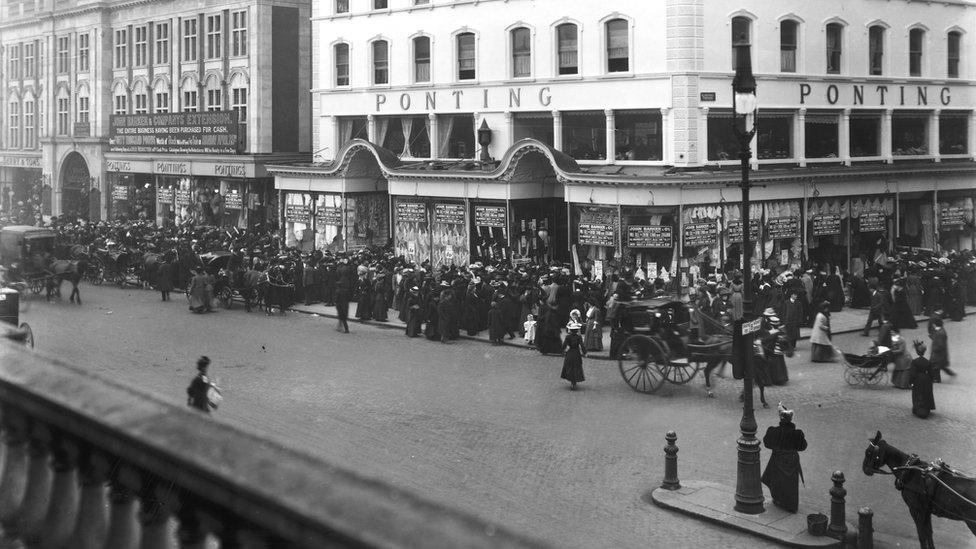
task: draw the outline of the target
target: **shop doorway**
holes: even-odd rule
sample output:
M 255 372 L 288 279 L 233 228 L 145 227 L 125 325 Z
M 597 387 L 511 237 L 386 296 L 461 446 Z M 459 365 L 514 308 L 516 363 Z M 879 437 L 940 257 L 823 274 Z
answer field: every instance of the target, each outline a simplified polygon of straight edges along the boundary
M 89 198 L 89 191 L 91 184 L 90 171 L 84 158 L 79 152 L 72 152 L 67 155 L 62 165 L 60 181 L 62 193 L 61 202 L 61 210 L 62 216 L 70 220 L 87 219 L 90 211 Z

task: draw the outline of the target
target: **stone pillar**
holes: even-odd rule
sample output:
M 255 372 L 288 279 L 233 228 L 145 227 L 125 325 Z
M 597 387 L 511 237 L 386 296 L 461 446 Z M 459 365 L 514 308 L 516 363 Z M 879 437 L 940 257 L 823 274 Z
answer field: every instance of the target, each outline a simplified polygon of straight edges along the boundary
M 880 154 L 883 158 L 884 162 L 889 164 L 893 162 L 892 155 L 892 149 L 891 145 L 892 137 L 892 109 L 883 110 L 880 135 Z
M 661 152 L 661 159 L 666 164 L 673 164 L 673 145 L 669 137 L 671 134 L 671 109 L 667 107 L 660 109 L 662 123 L 661 128 L 662 147 Z
M 49 449 L 51 441 L 51 432 L 45 425 L 34 424 L 31 429 L 29 448 L 29 463 L 27 486 L 21 510 L 20 525 L 19 529 L 25 542 L 31 545 L 37 544 L 44 527 L 44 521 L 50 501 L 53 474 L 50 461 L 51 456 Z
M 108 524 L 108 516 L 106 512 L 108 507 L 107 486 L 107 476 L 111 468 L 109 458 L 93 451 L 89 447 L 83 454 L 80 465 L 80 482 L 81 490 L 79 499 L 77 520 L 72 537 L 76 547 L 84 549 L 92 549 L 104 547 L 107 538 Z
M 616 155 L 615 130 L 615 117 L 613 109 L 604 109 L 605 119 L 605 141 L 606 155 L 605 164 L 614 164 Z
M 40 537 L 42 547 L 64 547 L 70 540 L 77 521 L 79 509 L 78 459 L 79 453 L 78 445 L 63 433 L 56 433 L 51 447 L 53 458 L 52 462 L 54 474 L 49 505 Z
M 181 549 L 206 549 L 208 546 L 207 541 L 209 534 L 207 521 L 198 508 L 196 502 L 190 500 L 183 501 L 179 514 L 179 531 L 178 535 Z
M 930 122 L 928 125 L 928 144 L 929 154 L 934 156 L 934 162 L 941 162 L 941 153 L 939 147 L 940 121 L 940 109 L 936 109 L 931 112 Z
M 800 167 L 806 167 L 805 146 L 805 120 L 807 108 L 800 108 L 794 118 L 793 138 L 794 150 L 794 158 L 796 158 Z
M 838 132 L 839 130 L 838 144 L 839 148 L 838 155 L 843 164 L 848 166 L 851 164 L 850 155 L 850 119 L 851 109 L 843 109 L 839 117 Z
M 29 463 L 28 450 L 28 425 L 26 417 L 9 407 L 2 407 L 2 442 L 4 450 L 3 470 L 0 474 L 0 547 L 16 547 L 22 543 L 18 526 L 22 506 L 27 488 Z
M 709 137 L 708 126 L 708 114 L 711 107 L 705 106 L 701 106 L 699 110 L 698 120 L 700 151 L 699 163 L 704 164 L 708 162 L 708 141 Z
M 105 546 L 121 549 L 137 549 L 141 536 L 141 531 L 137 516 L 139 505 L 136 494 L 142 487 L 140 475 L 130 467 L 122 465 L 116 472 L 111 482 L 111 503 L 110 518 Z
M 671 75 L 671 95 L 672 99 L 671 134 L 663 136 L 672 143 L 672 163 L 676 166 L 693 166 L 703 164 L 707 159 L 707 142 L 701 136 L 702 127 L 700 123 L 700 74 L 703 69 L 704 49 L 704 0 L 666 0 L 666 34 L 665 38 L 666 70 Z
M 506 111 L 504 114 L 504 123 L 505 127 L 502 133 L 504 137 L 503 143 L 492 144 L 496 154 L 492 155 L 496 160 L 500 158 L 511 148 L 515 141 L 514 122 L 514 114 L 510 111 Z
M 439 156 L 440 130 L 437 115 L 433 113 L 428 114 L 429 127 L 430 155 L 431 159 L 437 159 Z
M 557 110 L 552 110 L 553 122 L 553 148 L 562 152 L 563 144 L 562 134 L 563 130 L 561 112 Z
M 368 139 L 371 143 L 375 143 L 376 135 L 376 120 L 374 115 L 370 114 L 371 115 L 367 115 L 367 131 Z M 376 145 L 382 146 L 382 144 L 378 144 Z
M 973 160 L 976 160 L 976 111 L 971 111 L 969 118 L 967 132 L 968 133 L 967 144 L 968 151 Z
M 142 532 L 140 549 L 167 549 L 176 546 L 177 541 L 173 535 L 174 529 L 170 527 L 174 516 L 179 507 L 179 503 L 172 484 L 156 477 L 148 479 L 140 495 L 141 503 L 139 517 Z

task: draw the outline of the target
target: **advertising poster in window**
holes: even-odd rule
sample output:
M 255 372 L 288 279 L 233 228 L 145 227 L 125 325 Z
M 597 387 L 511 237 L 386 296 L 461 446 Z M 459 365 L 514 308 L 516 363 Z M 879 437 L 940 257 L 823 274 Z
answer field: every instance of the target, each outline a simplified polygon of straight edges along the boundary
M 243 209 L 243 196 L 239 193 L 228 193 L 225 197 L 224 205 L 226 209 L 240 210 Z
M 578 225 L 578 243 L 582 245 L 588 245 L 610 247 L 615 247 L 617 243 L 616 233 L 617 219 L 617 211 L 601 210 L 589 210 L 583 209 L 580 213 L 580 221 Z
M 175 203 L 179 206 L 187 206 L 191 203 L 191 198 L 190 191 L 186 189 L 176 189 L 175 192 Z
M 858 218 L 859 222 L 859 232 L 863 233 L 872 232 L 883 232 L 887 231 L 887 215 L 883 212 L 874 211 L 870 212 L 861 213 Z
M 954 206 L 947 206 L 943 205 L 940 210 L 940 231 L 950 231 L 964 229 L 968 219 L 972 217 L 971 213 L 962 207 Z
M 728 242 L 733 243 L 741 243 L 743 240 L 742 221 L 729 221 L 727 225 L 728 233 Z M 761 223 L 759 219 L 753 218 L 750 221 L 750 239 L 753 244 L 759 241 L 760 235 Z
M 695 223 L 683 225 L 683 245 L 686 247 L 711 246 L 717 243 L 718 237 L 718 226 L 716 222 L 710 222 L 706 223 Z
M 302 223 L 306 224 L 310 223 L 311 217 L 311 208 L 307 205 L 289 204 L 285 206 L 285 217 L 286 221 L 294 223 Z
M 316 213 L 317 224 L 336 226 L 342 226 L 342 213 L 339 207 L 324 206 L 317 208 Z
M 426 202 L 410 199 L 395 198 L 394 207 L 394 238 L 395 254 L 404 256 L 409 262 L 420 263 L 431 258 L 431 235 Z
M 820 214 L 812 216 L 812 236 L 828 236 L 841 234 L 841 216 L 838 214 Z
M 434 224 L 464 225 L 465 220 L 465 209 L 463 204 L 439 203 L 434 203 Z
M 767 239 L 772 240 L 798 238 L 800 233 L 799 228 L 799 217 L 771 217 L 766 220 L 766 225 Z
M 507 224 L 507 214 L 506 207 L 502 205 L 474 205 L 474 213 L 475 225 L 479 227 L 499 227 L 504 228 Z
M 627 228 L 627 246 L 630 248 L 673 248 L 673 228 L 669 225 L 629 225 Z
M 122 185 L 113 187 L 112 196 L 113 200 L 120 201 L 126 201 L 130 199 L 130 187 Z
M 157 190 L 157 201 L 164 204 L 169 204 L 173 203 L 175 197 L 175 193 L 173 189 L 161 188 Z
M 507 206 L 500 204 L 476 204 L 472 206 L 474 231 L 471 240 L 471 259 L 504 260 L 510 257 L 507 222 L 508 216 Z
M 468 264 L 468 255 L 466 227 L 466 208 L 464 203 L 435 202 L 433 206 L 433 215 L 430 232 L 431 240 L 431 261 L 434 269 L 444 265 L 451 265 Z

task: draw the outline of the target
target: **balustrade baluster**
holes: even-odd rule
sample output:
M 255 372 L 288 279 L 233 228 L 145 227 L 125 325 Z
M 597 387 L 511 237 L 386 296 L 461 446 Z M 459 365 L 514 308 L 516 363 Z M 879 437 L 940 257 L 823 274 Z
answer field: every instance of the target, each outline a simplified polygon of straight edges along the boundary
M 110 483 L 111 489 L 110 493 L 111 507 L 108 531 L 105 547 L 109 549 L 135 549 L 139 547 L 141 531 L 137 518 L 139 503 L 136 495 L 142 487 L 140 475 L 130 467 L 123 465 L 116 470 Z
M 4 405 L 2 413 L 2 442 L 4 449 L 4 460 L 2 472 L 0 476 L 0 535 L 0 548 L 7 549 L 23 547 L 20 537 L 19 524 L 20 512 L 27 486 L 29 464 L 28 451 L 28 427 L 27 418 L 22 414 Z
M 50 503 L 53 474 L 50 454 L 51 434 L 50 430 L 45 424 L 33 423 L 30 428 L 28 482 L 20 514 L 20 530 L 23 540 L 29 545 L 33 546 L 39 544 L 40 536 L 43 531 L 45 518 Z
M 280 545 L 277 545 L 269 543 L 268 535 L 258 530 L 254 529 L 252 525 L 243 520 L 238 517 L 232 516 L 225 516 L 222 520 L 222 529 L 219 536 L 221 549 L 266 549 L 269 547 L 276 547 L 285 546 L 289 545 L 282 540 L 277 540 Z
M 109 511 L 107 492 L 107 479 L 110 468 L 109 458 L 88 447 L 82 457 L 80 464 L 80 493 L 77 519 L 70 546 L 74 549 L 102 549 L 105 545 L 108 527 Z
M 142 524 L 142 537 L 140 549 L 171 549 L 178 546 L 178 540 L 174 537 L 175 529 L 173 525 L 174 517 L 179 507 L 179 500 L 176 493 L 176 487 L 172 482 L 153 476 L 148 479 L 141 500 L 141 507 L 140 520 Z
M 42 528 L 40 546 L 44 549 L 60 549 L 67 544 L 74 530 L 78 515 L 79 494 L 78 465 L 79 448 L 77 443 L 64 433 L 54 431 L 51 448 L 52 454 L 53 479 L 49 504 Z
M 183 499 L 178 516 L 180 522 L 179 531 L 180 549 L 206 549 L 208 545 L 208 539 L 211 531 L 212 521 L 207 517 L 203 515 L 199 502 L 193 499 Z

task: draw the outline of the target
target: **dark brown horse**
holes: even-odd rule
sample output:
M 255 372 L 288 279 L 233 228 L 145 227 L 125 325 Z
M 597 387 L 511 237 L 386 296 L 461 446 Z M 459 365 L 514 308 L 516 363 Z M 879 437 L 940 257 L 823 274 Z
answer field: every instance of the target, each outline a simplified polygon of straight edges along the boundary
M 941 517 L 964 522 L 976 536 L 976 479 L 969 478 L 940 462 L 935 464 L 923 461 L 915 454 L 909 455 L 884 441 L 879 430 L 867 447 L 862 467 L 864 473 L 869 476 L 876 474 L 894 474 L 896 488 L 900 490 L 915 524 L 922 549 L 934 549 L 931 518 L 932 514 Z M 890 472 L 884 470 L 886 466 Z

